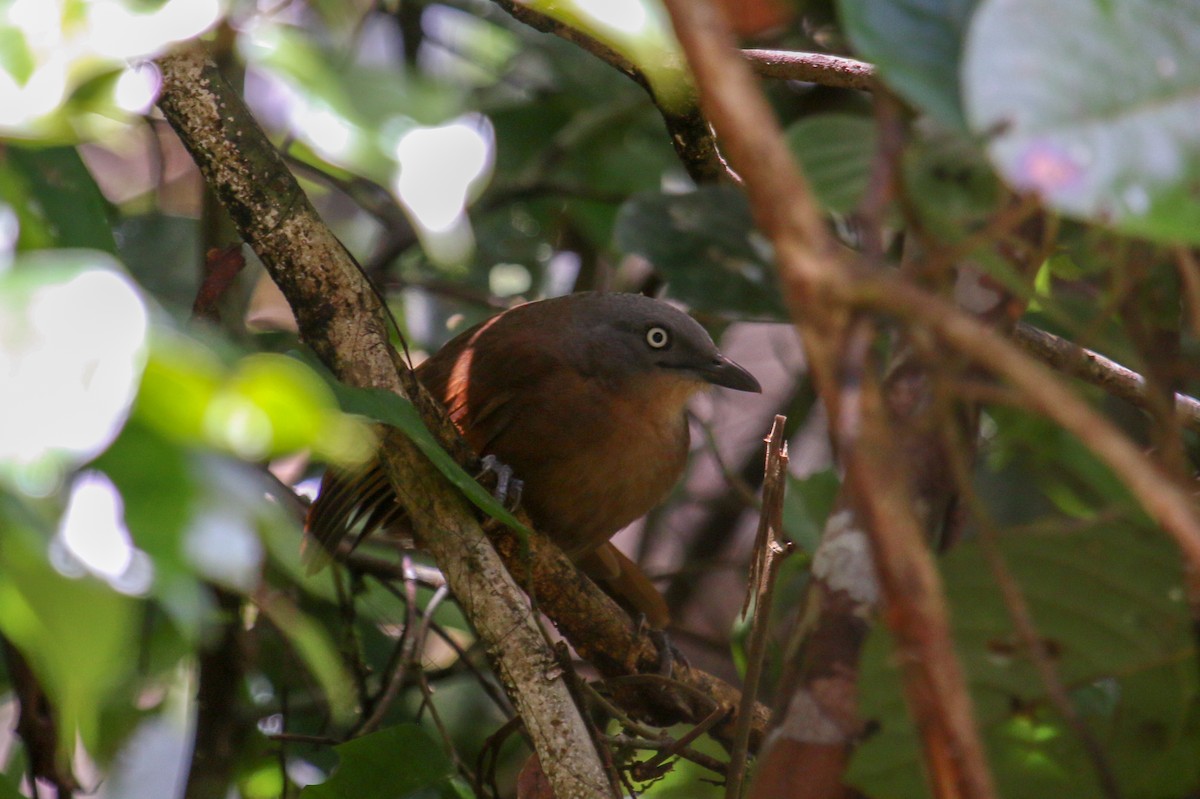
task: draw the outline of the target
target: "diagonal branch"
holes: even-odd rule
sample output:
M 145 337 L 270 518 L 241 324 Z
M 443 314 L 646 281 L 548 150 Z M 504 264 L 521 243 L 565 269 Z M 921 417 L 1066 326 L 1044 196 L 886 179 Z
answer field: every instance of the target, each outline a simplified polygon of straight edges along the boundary
M 1018 324 L 1014 332 L 1014 340 L 1026 351 L 1057 371 L 1076 377 L 1140 408 L 1146 409 L 1149 404 L 1145 377 L 1100 354 L 1053 334 L 1027 324 Z M 1181 393 L 1174 393 L 1175 414 L 1182 426 L 1200 433 L 1200 400 Z
M 356 386 L 385 388 L 411 397 L 415 383 L 390 345 L 380 301 L 349 256 L 326 227 L 242 102 L 198 46 L 162 58 L 163 90 L 158 104 L 229 212 L 243 238 L 250 243 L 293 307 L 303 338 L 344 381 Z M 558 797 L 584 799 L 615 795 L 615 786 L 603 764 L 550 647 L 519 590 L 483 534 L 466 503 L 404 436 L 390 433 L 382 453 L 388 475 L 411 513 L 417 537 L 435 558 L 463 608 L 496 659 L 499 674 L 520 714 Z
M 871 64 L 850 58 L 819 53 L 758 49 L 745 49 L 740 52 L 759 76 L 776 79 L 805 81 L 831 87 L 870 91 L 874 89 L 875 68 Z

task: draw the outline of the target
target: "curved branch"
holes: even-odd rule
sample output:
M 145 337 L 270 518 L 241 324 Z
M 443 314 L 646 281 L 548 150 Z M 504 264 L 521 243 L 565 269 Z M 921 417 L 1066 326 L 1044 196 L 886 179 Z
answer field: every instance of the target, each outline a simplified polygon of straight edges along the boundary
M 709 0 L 665 0 L 700 89 L 702 106 L 712 121 L 733 168 L 742 176 L 758 225 L 772 240 L 787 304 L 803 340 L 814 380 L 849 451 L 844 453 L 860 536 L 869 537 L 889 624 L 896 638 L 904 674 L 905 693 L 925 742 L 924 757 L 936 795 L 985 798 L 995 795 L 963 675 L 950 639 L 948 615 L 931 554 L 924 543 L 893 436 L 888 429 L 878 386 L 868 381 L 840 398 L 842 350 L 846 346 L 850 305 L 845 288 L 854 281 L 854 274 L 824 227 L 819 210 L 796 167 L 783 140 L 779 125 L 745 62 L 739 58 L 733 36 Z M 790 788 L 777 795 L 796 795 Z
M 887 312 L 927 328 L 949 345 L 995 375 L 1006 380 L 1019 391 L 1032 408 L 1077 437 L 1123 481 L 1151 517 L 1175 540 L 1191 568 L 1200 570 L 1200 519 L 1189 490 L 1175 481 L 1119 429 L 1069 388 L 1059 375 L 1020 350 L 1015 344 L 942 300 L 891 276 L 863 276 L 847 287 L 847 300 L 861 307 Z
M 680 112 L 669 109 L 659 102 L 650 83 L 638 65 L 586 33 L 563 23 L 517 0 L 493 0 L 515 19 L 539 31 L 552 34 L 571 42 L 617 69 L 646 90 L 662 116 L 672 143 L 677 154 L 692 180 L 700 185 L 733 178 L 719 153 L 713 133 L 694 102 L 686 111 Z

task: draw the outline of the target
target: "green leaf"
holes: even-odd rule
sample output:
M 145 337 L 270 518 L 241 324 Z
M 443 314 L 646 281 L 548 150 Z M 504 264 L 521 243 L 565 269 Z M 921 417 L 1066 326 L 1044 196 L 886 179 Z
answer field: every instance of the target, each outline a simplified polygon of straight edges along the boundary
M 1076 708 L 1107 754 L 1124 796 L 1181 796 L 1196 787 L 1195 753 L 1200 745 L 1200 682 L 1177 550 L 1160 531 L 1110 524 L 1061 532 L 1005 534 L 999 541 L 1000 552 L 1027 602 L 1037 630 L 1063 683 L 1074 690 Z M 1001 795 L 1035 799 L 1084 799 L 1101 795 L 1095 773 L 1080 741 L 1056 712 L 1017 633 L 988 564 L 976 543 L 962 545 L 945 559 L 942 570 L 953 619 L 956 647 L 966 669 L 975 709 Z M 927 796 L 917 748 L 919 739 L 907 714 L 889 636 L 881 629 L 871 635 L 863 658 L 863 715 L 879 722 L 879 732 L 865 742 L 852 763 L 850 778 L 869 794 L 904 799 Z
M 200 222 L 196 219 L 158 213 L 148 213 L 123 218 L 115 228 L 120 256 L 144 290 L 182 319 L 189 319 L 197 290 L 197 275 L 201 274 Z
M 658 105 L 672 113 L 683 113 L 696 104 L 696 96 L 682 51 L 672 32 L 670 21 L 660 4 L 643 0 L 636 0 L 618 5 L 583 2 L 579 0 L 528 0 L 526 5 L 535 10 L 582 32 L 626 58 L 641 70 Z
M 835 470 L 826 469 L 801 478 L 788 475 L 783 511 L 783 525 L 788 536 L 803 550 L 810 553 L 815 552 L 826 520 L 833 507 L 840 485 L 840 480 Z
M 900 95 L 945 126 L 955 129 L 966 128 L 960 96 L 959 73 L 963 36 L 978 0 L 839 0 L 838 6 L 845 31 L 860 56 L 875 64 L 883 80 Z
M 643 255 L 668 280 L 672 294 L 693 308 L 737 313 L 756 317 L 779 318 L 786 316 L 776 285 L 769 242 L 755 231 L 748 203 L 743 193 L 734 187 L 715 186 L 702 188 L 686 194 L 643 194 L 635 196 L 621 207 L 615 229 L 616 246 L 623 252 Z
M 964 136 L 944 133 L 934 133 L 916 140 L 905 152 L 903 166 L 907 194 L 923 223 L 948 243 L 961 241 L 992 219 L 1006 195 L 1001 184 L 977 145 Z M 981 251 L 992 248 L 990 244 Z
M 354 718 L 358 710 L 353 683 L 343 664 L 338 652 L 322 628 L 299 610 L 281 594 L 261 593 L 255 597 L 255 602 L 272 624 L 284 634 L 308 669 L 324 691 L 332 714 L 338 723 L 347 723 Z
M 418 725 L 406 724 L 388 728 L 334 747 L 341 762 L 330 779 L 324 783 L 305 788 L 301 793 L 302 799 L 458 799 L 462 795 L 457 788 L 453 764 L 435 740 Z
M 23 210 L 20 249 L 42 247 L 95 249 L 111 254 L 116 254 L 116 245 L 109 222 L 107 204 L 96 183 L 74 147 L 59 147 L 37 148 L 9 145 L 0 152 L 0 170 L 11 171 L 9 186 L 23 184 L 26 193 L 23 206 L 12 203 Z M 27 233 L 24 228 L 25 223 L 35 227 Z
M 1200 41 L 1200 5 L 1192 0 L 1062 0 L 985 0 L 971 26 L 964 59 L 964 84 L 968 115 L 973 131 L 993 137 L 988 152 L 1000 173 L 1016 190 L 1037 193 L 1049 206 L 1065 214 L 1113 226 L 1123 232 L 1167 242 L 1200 242 L 1200 197 L 1195 188 L 1200 175 L 1200 68 L 1194 56 Z
M 21 524 L 21 519 L 0 504 L 0 625 L 0 629 L 26 657 L 55 706 L 60 726 L 60 757 L 70 757 L 77 733 L 85 746 L 95 749 L 102 731 L 101 711 L 124 679 L 131 677 L 137 662 L 128 655 L 136 649 L 138 602 L 91 576 L 67 577 L 50 565 L 48 541 L 41 533 Z
M 532 533 L 487 490 L 457 464 L 425 426 L 416 408 L 409 400 L 384 389 L 350 387 L 338 381 L 314 360 L 306 356 L 299 356 L 326 378 L 344 412 L 365 416 L 396 428 L 407 436 L 448 480 L 460 490 L 472 504 L 491 517 L 496 519 L 520 535 L 528 535 Z
M 34 57 L 23 31 L 14 28 L 0 27 L 0 68 L 6 72 L 15 84 L 24 85 L 32 74 L 34 66 Z
M 251 354 L 236 361 L 228 370 L 214 352 L 198 341 L 165 328 L 157 328 L 153 337 L 150 355 L 135 406 L 135 416 L 165 436 L 181 443 L 199 443 L 253 460 L 293 453 L 305 449 L 336 463 L 358 463 L 370 456 L 371 433 L 358 421 L 341 413 L 327 384 L 302 363 L 282 355 L 270 353 Z
M 0 774 L 0 799 L 25 799 L 24 794 L 21 793 L 10 777 L 4 774 Z
M 871 119 L 847 114 L 825 114 L 807 117 L 790 126 L 787 131 L 788 144 L 802 167 L 805 175 L 821 203 L 829 210 L 838 213 L 847 213 L 857 206 L 867 187 L 877 139 L 876 129 Z

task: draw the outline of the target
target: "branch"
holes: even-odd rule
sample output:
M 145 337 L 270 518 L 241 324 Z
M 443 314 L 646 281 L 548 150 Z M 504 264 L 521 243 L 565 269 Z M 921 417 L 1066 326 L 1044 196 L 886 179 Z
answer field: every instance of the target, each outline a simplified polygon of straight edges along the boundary
M 250 243 L 293 307 L 303 338 L 343 381 L 355 386 L 384 388 L 419 400 L 418 386 L 389 344 L 381 303 L 347 253 L 324 224 L 240 99 L 198 47 L 190 47 L 160 60 L 164 87 L 158 104 L 230 214 L 243 238 Z M 523 719 L 558 797 L 586 799 L 614 795 L 614 789 L 553 654 L 522 596 L 463 500 L 404 436 L 391 432 L 381 453 L 389 477 L 411 514 L 418 539 L 434 556 L 464 609 L 497 662 L 498 672 Z
M 874 87 L 875 68 L 871 64 L 849 58 L 819 53 L 755 49 L 745 49 L 740 52 L 758 75 L 774 79 L 797 80 L 838 88 L 872 91 Z
M 1142 409 L 1147 409 L 1150 403 L 1146 381 L 1142 375 L 1073 342 L 1032 326 L 1021 323 L 1014 330 L 1014 340 L 1026 351 L 1054 369 L 1091 384 Z M 1174 393 L 1175 412 L 1180 423 L 1189 429 L 1200 433 L 1200 400 L 1181 393 Z
M 743 705 L 727 775 L 725 796 L 729 799 L 741 799 L 745 794 L 745 779 L 750 728 L 748 708 L 757 698 L 767 652 L 767 637 L 777 576 L 784 557 L 791 552 L 791 542 L 783 540 L 783 506 L 786 484 L 788 457 L 787 444 L 784 438 L 785 417 L 776 414 L 771 431 L 766 440 L 766 458 L 764 470 L 763 500 L 756 540 L 754 561 L 742 611 L 743 618 L 749 611 L 753 596 L 754 616 L 748 645 L 744 684 Z
M 1029 406 L 1077 437 L 1125 483 L 1149 515 L 1176 541 L 1190 568 L 1200 569 L 1200 521 L 1189 490 L 1172 478 L 1102 414 L 1073 392 L 1057 374 L 1024 353 L 1015 344 L 942 300 L 890 275 L 862 276 L 849 290 L 847 299 L 862 307 L 890 313 L 930 330 L 944 342 L 1020 391 Z
M 904 477 L 876 486 L 877 479 L 896 477 L 897 459 L 886 457 L 894 451 L 877 386 L 869 385 L 860 393 L 839 397 L 839 356 L 847 339 L 849 302 L 839 293 L 855 278 L 823 225 L 821 214 L 785 146 L 779 126 L 745 63 L 738 57 L 732 35 L 708 0 L 667 0 L 666 4 L 700 87 L 702 105 L 716 128 L 730 162 L 743 179 L 759 227 L 773 242 L 788 309 L 801 334 L 817 388 L 848 443 L 847 471 L 865 533 L 875 551 L 880 583 L 905 671 L 905 687 L 915 718 L 927 734 L 925 756 L 937 796 L 990 797 L 994 793 L 961 670 L 950 641 L 948 619 L 936 572 L 912 510 L 912 502 Z

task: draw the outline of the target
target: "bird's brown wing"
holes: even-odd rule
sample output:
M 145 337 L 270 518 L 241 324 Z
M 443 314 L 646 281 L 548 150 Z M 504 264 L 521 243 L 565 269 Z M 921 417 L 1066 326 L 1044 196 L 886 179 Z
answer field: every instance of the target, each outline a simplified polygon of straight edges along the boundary
M 454 339 L 416 369 L 416 376 L 436 400 L 444 406 L 458 429 L 476 453 L 485 455 L 520 413 L 522 397 L 542 396 L 541 386 L 548 377 L 562 370 L 561 363 L 538 344 L 537 331 L 515 330 L 502 316 L 473 328 Z M 327 469 L 318 496 L 309 509 L 304 527 L 311 542 L 306 545 L 305 558 L 309 572 L 320 570 L 347 540 L 353 548 L 368 536 L 383 530 L 408 533 L 409 522 L 377 460 L 355 470 Z

